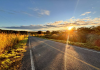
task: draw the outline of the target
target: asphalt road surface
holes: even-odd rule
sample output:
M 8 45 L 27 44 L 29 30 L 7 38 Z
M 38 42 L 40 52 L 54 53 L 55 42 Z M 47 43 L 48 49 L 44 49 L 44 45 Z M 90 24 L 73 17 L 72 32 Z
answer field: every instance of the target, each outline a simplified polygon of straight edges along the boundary
M 100 70 L 100 52 L 98 51 L 91 50 L 83 48 L 77 47 L 78 46 L 67 45 L 62 43 L 56 42 L 53 41 L 40 38 L 29 36 L 28 42 L 27 44 L 28 46 L 27 51 L 24 56 L 22 61 L 22 65 L 21 70 Z

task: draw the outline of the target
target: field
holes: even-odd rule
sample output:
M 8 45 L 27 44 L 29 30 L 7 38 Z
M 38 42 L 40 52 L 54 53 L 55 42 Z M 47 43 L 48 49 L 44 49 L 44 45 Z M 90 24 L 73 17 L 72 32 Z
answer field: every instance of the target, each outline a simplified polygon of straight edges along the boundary
M 8 49 L 14 48 L 12 47 L 20 41 L 24 39 L 25 35 L 15 34 L 10 34 L 4 33 L 0 33 L 0 54 L 1 54 L 6 50 L 10 50 Z
M 0 33 L 0 70 L 18 70 L 21 66 L 21 61 L 23 57 L 23 52 L 26 52 L 25 48 L 27 47 L 26 44 L 28 39 L 27 35 L 14 34 Z

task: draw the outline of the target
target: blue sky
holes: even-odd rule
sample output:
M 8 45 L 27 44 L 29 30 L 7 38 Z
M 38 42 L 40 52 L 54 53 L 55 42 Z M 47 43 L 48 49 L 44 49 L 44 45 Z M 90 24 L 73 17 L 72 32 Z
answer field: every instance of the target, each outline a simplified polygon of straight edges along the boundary
M 41 30 L 57 30 L 66 29 L 66 27 L 71 26 L 79 27 L 80 26 L 89 26 L 100 25 L 100 0 L 0 0 L 0 28 L 3 29 L 8 29 L 25 30 L 34 30 L 32 31 Z

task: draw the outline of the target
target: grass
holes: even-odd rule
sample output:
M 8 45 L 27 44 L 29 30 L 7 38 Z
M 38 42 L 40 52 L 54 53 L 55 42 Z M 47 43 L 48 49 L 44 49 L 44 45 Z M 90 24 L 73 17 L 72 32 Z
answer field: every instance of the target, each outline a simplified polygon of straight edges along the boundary
M 24 49 L 28 46 L 26 46 L 27 40 L 29 38 L 26 37 L 25 39 L 20 41 L 19 43 L 14 46 L 12 46 L 14 47 L 9 50 L 7 50 L 2 54 L 0 56 L 0 70 L 18 70 L 21 66 L 21 61 L 23 57 L 23 53 L 27 51 Z
M 0 33 L 0 53 L 1 55 L 4 51 L 5 53 L 5 50 L 9 50 L 11 48 L 20 41 L 24 39 L 25 35 L 15 34 L 10 34 L 4 33 Z
M 93 49 L 99 51 L 100 51 L 100 47 L 91 45 L 86 43 L 74 42 L 70 42 L 69 40 L 68 44 L 80 47 L 88 48 L 89 49 Z M 41 38 L 50 40 L 62 43 L 66 44 L 66 41 L 62 40 L 51 39 L 43 37 L 39 37 Z

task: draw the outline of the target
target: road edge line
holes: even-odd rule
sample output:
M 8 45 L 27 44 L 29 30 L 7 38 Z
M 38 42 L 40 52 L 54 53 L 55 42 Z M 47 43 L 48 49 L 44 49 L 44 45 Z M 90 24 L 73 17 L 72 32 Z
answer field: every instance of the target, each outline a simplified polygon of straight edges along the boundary
M 31 63 L 31 69 L 34 70 L 35 70 L 34 62 L 32 56 L 32 51 L 30 49 L 30 53 Z
M 34 62 L 33 59 L 32 55 L 32 51 L 30 47 L 30 39 L 29 42 L 30 53 L 31 65 L 31 70 L 35 70 Z
M 86 51 L 90 51 L 88 52 L 92 51 L 90 52 L 100 53 L 99 51 L 97 51 L 90 49 L 81 47 L 73 46 L 76 48 L 82 49 Z

